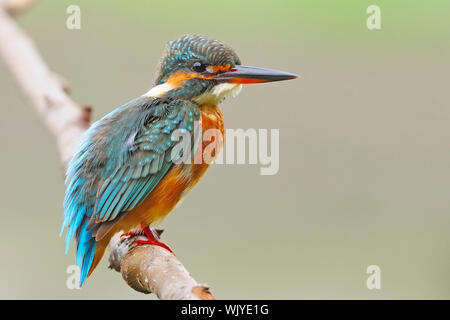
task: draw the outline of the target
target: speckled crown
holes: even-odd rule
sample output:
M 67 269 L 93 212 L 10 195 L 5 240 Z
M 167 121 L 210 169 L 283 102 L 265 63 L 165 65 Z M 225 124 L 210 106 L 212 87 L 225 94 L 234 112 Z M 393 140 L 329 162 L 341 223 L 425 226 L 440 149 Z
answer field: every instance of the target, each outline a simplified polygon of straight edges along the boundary
M 211 65 L 224 65 L 229 64 L 232 66 L 241 64 L 240 58 L 234 50 L 229 46 L 217 40 L 205 36 L 197 35 L 186 35 L 175 40 L 169 41 L 166 46 L 163 56 L 161 59 L 155 83 L 159 84 L 163 82 L 165 77 L 173 71 L 176 70 L 186 68 L 190 68 L 191 64 L 196 61 L 201 61 L 206 64 Z

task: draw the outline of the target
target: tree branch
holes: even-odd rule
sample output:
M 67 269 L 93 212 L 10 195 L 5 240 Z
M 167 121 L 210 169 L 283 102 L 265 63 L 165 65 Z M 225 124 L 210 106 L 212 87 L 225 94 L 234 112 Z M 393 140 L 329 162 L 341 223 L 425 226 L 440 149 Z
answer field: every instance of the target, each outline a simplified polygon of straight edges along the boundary
M 12 15 L 17 14 L 23 11 L 28 8 L 38 0 L 0 0 L 0 8 L 2 8 L 8 13 Z
M 147 240 L 142 232 L 130 237 L 120 239 L 118 234 L 111 240 L 110 245 L 113 249 L 109 259 L 110 267 L 119 272 L 122 271 L 122 276 L 129 286 L 140 292 L 147 293 L 155 293 L 159 299 L 166 300 L 210 300 L 214 298 L 206 285 L 200 285 L 191 277 L 189 273 L 176 257 L 165 249 L 158 246 L 147 245 L 135 246 L 132 244 L 138 240 Z M 155 237 L 159 237 L 160 232 L 153 230 Z M 142 259 L 142 257 L 154 257 L 150 259 Z
M 78 144 L 82 134 L 89 127 L 90 117 L 90 108 L 79 108 L 67 95 L 67 84 L 58 76 L 51 72 L 41 57 L 30 39 L 4 10 L 0 10 L 0 53 L 7 66 L 16 79 L 23 92 L 30 100 L 35 110 L 39 115 L 56 138 L 60 154 L 62 166 L 66 166 Z M 5 2 L 17 12 L 19 6 L 13 6 L 14 1 L 10 0 Z
M 10 15 L 19 13 L 37 0 L 0 0 L 0 54 L 22 90 L 29 99 L 32 106 L 56 139 L 60 155 L 62 169 L 66 169 L 67 165 L 78 145 L 82 135 L 90 125 L 91 117 L 91 107 L 80 107 L 68 96 L 69 86 L 64 79 L 50 70 L 42 58 L 31 40 L 14 21 Z M 145 293 L 153 292 L 161 299 L 214 299 L 207 287 L 198 284 L 175 256 L 160 247 L 148 245 L 134 247 L 133 242 L 143 236 L 139 234 L 131 237 L 120 239 L 117 234 L 110 243 L 111 252 L 110 259 L 110 267 L 121 273 L 128 285 L 135 290 Z

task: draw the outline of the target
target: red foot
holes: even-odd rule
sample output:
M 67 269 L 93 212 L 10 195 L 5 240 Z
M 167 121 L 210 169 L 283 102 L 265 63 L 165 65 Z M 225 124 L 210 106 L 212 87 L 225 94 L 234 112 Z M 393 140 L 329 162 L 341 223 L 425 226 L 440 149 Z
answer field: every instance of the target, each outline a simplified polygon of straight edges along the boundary
M 149 228 L 148 226 L 146 227 L 142 225 L 141 226 L 142 230 L 148 239 L 149 240 L 138 240 L 133 243 L 137 245 L 142 245 L 146 244 L 155 245 L 159 246 L 165 249 L 171 253 L 174 254 L 174 252 L 165 244 L 161 242 L 155 237 L 153 233 Z

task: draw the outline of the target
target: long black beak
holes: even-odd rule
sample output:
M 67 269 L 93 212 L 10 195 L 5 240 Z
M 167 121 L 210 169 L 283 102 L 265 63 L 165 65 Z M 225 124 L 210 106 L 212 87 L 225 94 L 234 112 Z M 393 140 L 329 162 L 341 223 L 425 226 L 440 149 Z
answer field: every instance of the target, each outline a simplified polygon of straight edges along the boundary
M 286 80 L 293 79 L 297 78 L 297 75 L 277 70 L 256 67 L 237 65 L 235 67 L 225 73 L 221 73 L 214 77 L 214 79 L 221 81 L 232 83 L 248 84 L 269 82 Z

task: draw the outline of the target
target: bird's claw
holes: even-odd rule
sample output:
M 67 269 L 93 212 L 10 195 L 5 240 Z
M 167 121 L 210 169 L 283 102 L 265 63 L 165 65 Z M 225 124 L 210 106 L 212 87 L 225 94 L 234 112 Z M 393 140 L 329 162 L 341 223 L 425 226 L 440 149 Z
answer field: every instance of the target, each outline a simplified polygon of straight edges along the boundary
M 163 248 L 173 254 L 175 253 L 165 244 L 161 242 L 152 240 L 148 239 L 150 240 L 137 240 L 132 243 L 135 245 L 155 245 Z
M 159 236 L 160 232 L 155 234 L 148 226 L 141 225 L 141 227 L 142 231 L 147 238 L 147 240 L 137 240 L 132 243 L 135 245 L 155 245 L 161 247 L 165 249 L 169 252 L 173 254 L 175 253 L 164 243 L 160 241 L 159 240 Z

